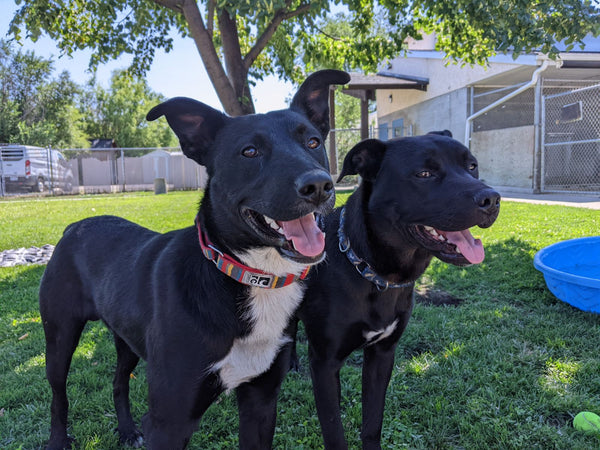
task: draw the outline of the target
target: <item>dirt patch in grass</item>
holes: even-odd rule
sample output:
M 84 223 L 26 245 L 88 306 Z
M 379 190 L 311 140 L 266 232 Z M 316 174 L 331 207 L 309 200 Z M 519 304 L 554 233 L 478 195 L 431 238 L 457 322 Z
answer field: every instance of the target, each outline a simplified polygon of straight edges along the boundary
M 458 306 L 465 300 L 460 298 L 455 297 L 447 292 L 439 289 L 434 288 L 431 286 L 424 285 L 415 290 L 415 298 L 418 303 L 430 306 Z
M 545 418 L 545 423 L 550 426 L 558 428 L 562 428 L 568 424 L 572 424 L 573 418 L 571 414 L 564 412 L 556 412 L 556 413 L 549 415 Z

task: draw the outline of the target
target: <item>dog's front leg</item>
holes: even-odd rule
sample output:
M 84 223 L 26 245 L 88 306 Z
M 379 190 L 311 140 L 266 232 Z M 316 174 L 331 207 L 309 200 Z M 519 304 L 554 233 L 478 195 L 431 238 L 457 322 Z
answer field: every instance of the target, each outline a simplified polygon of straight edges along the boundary
M 239 414 L 239 446 L 241 450 L 252 449 L 271 449 L 276 422 L 277 406 L 277 399 L 281 384 L 289 368 L 292 343 L 288 343 L 282 348 L 269 369 L 264 373 L 248 382 L 241 384 L 236 390 Z
M 397 341 L 391 343 L 382 340 L 382 342 L 366 347 L 364 351 L 364 356 L 362 376 L 362 426 L 361 437 L 363 450 L 377 450 L 381 449 L 381 434 L 386 393 L 393 369 L 396 345 Z
M 206 374 L 206 367 L 198 369 L 172 370 L 182 366 L 175 361 L 171 361 L 166 364 L 162 363 L 160 368 L 155 368 L 149 361 L 147 370 L 148 376 L 148 395 L 149 411 L 142 419 L 142 430 L 147 450 L 160 450 L 167 449 L 172 450 L 185 448 L 200 419 L 206 410 L 216 399 L 223 390 L 218 376 L 213 373 Z M 187 358 L 188 363 L 192 360 Z
M 343 362 L 336 359 L 322 359 L 315 356 L 313 351 L 310 351 L 310 367 L 317 412 L 321 426 L 325 447 L 327 449 L 348 449 L 345 439 L 343 425 L 341 419 L 340 400 L 341 398 L 339 372 Z

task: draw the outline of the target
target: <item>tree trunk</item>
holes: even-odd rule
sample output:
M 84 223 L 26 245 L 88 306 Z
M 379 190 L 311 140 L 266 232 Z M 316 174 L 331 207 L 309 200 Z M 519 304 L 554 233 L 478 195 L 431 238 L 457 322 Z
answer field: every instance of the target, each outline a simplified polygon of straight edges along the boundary
M 225 110 L 225 112 L 232 116 L 237 116 L 254 113 L 253 103 L 249 102 L 250 108 L 240 101 L 240 96 L 235 88 L 232 84 L 223 67 L 213 44 L 211 35 L 207 30 L 204 24 L 201 13 L 195 0 L 184 0 L 181 6 L 182 12 L 188 24 L 189 30 L 199 52 L 208 75 Z M 234 57 L 227 55 L 226 60 L 231 59 L 233 66 Z M 240 76 L 239 71 L 235 77 Z M 237 28 L 235 34 L 237 38 Z M 245 79 L 248 75 L 243 75 Z
M 254 45 L 244 57 L 241 53 L 236 17 L 231 15 L 225 10 L 217 10 L 218 21 L 225 67 L 219 58 L 213 42 L 213 16 L 217 2 L 210 1 L 207 8 L 210 15 L 207 19 L 208 27 L 206 26 L 196 0 L 153 0 L 154 2 L 184 15 L 191 35 L 194 40 L 208 75 L 220 101 L 226 113 L 232 116 L 251 114 L 255 112 L 248 79 L 248 75 L 250 68 L 258 56 L 265 48 L 280 24 L 285 20 L 308 12 L 311 6 L 311 2 L 302 3 L 294 10 L 288 10 L 293 0 L 287 0 L 285 6 L 275 12 L 271 21 L 256 41 Z
M 237 27 L 236 17 L 231 15 L 225 10 L 221 10 L 218 15 L 219 29 L 220 30 L 226 69 L 229 81 L 245 114 L 253 114 L 255 110 L 249 87 L 248 79 L 248 71 L 245 67 L 241 52 Z

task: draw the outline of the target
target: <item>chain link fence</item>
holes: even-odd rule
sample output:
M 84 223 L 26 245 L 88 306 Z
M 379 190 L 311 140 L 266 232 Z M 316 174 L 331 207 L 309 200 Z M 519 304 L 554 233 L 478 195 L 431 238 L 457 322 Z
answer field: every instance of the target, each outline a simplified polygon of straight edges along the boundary
M 600 192 L 600 92 L 600 76 L 587 80 L 559 80 L 545 78 L 541 80 L 539 101 L 536 106 L 536 90 L 532 87 L 511 98 L 473 120 L 471 142 L 480 160 L 495 171 L 484 174 L 498 184 L 516 185 L 523 188 L 531 179 L 539 180 L 539 187 L 542 192 Z M 475 113 L 502 98 L 522 85 L 504 87 L 474 87 L 472 92 L 471 111 Z M 539 130 L 535 124 L 536 110 L 540 112 Z M 538 148 L 540 153 L 539 169 L 534 159 Z M 534 173 L 537 169 L 540 175 L 538 179 Z M 539 136 L 539 148 L 535 143 Z
M 165 184 L 168 190 L 192 190 L 204 188 L 207 180 L 206 169 L 186 157 L 179 148 L 120 148 L 98 149 L 53 149 L 11 144 L 12 145 L 0 145 L 0 196 L 48 195 L 114 193 L 132 191 L 155 191 L 157 180 Z M 361 130 L 358 128 L 332 129 L 325 146 L 335 152 L 336 167 L 332 167 L 332 174 L 335 178 L 341 171 L 344 159 L 349 150 L 361 140 Z M 389 130 L 385 128 L 370 127 L 369 138 L 387 139 Z M 393 136 L 405 136 L 411 134 L 411 128 L 394 129 Z M 341 185 L 356 185 L 357 177 L 346 177 Z
M 335 160 L 336 164 L 331 164 L 332 175 L 336 178 L 341 172 L 343 165 L 343 161 L 348 153 L 355 145 L 361 141 L 361 128 L 346 128 L 344 129 L 332 129 L 326 142 L 326 146 L 329 152 L 335 152 Z M 387 127 L 369 127 L 368 132 L 368 138 L 374 138 L 382 140 L 387 140 L 393 137 L 410 136 L 414 133 L 412 127 L 395 127 L 392 131 Z M 339 185 L 352 185 L 356 184 L 358 180 L 358 176 L 350 176 L 345 178 Z M 332 140 L 334 144 L 332 147 Z
M 0 149 L 0 196 L 26 195 L 32 193 L 47 195 L 111 193 L 131 191 L 151 191 L 156 189 L 157 184 L 172 190 L 200 189 L 204 187 L 207 177 L 205 168 L 184 156 L 179 148 L 121 148 L 99 149 L 65 149 L 59 150 L 19 145 L 2 145 Z
M 580 81 L 545 80 L 544 94 L 542 100 L 543 104 L 542 133 L 542 189 L 546 191 L 550 190 L 587 192 L 600 190 L 600 82 Z
M 508 100 L 499 106 L 474 119 L 472 127 L 473 132 L 480 132 L 533 125 L 534 121 L 535 96 L 534 89 L 526 89 L 525 91 Z M 473 91 L 472 108 L 472 112 L 475 113 L 500 99 L 521 86 L 521 84 L 503 88 L 475 87 Z

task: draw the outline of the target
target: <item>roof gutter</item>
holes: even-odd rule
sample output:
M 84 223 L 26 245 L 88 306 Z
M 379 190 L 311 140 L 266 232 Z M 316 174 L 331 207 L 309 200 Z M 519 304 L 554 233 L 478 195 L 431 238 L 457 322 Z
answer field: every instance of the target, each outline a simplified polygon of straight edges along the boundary
M 537 85 L 541 74 L 550 64 L 550 60 L 545 59 L 540 66 L 533 72 L 531 80 L 517 89 L 487 106 L 468 117 L 467 116 L 465 130 L 465 145 L 470 148 L 471 129 L 472 121 L 478 117 L 484 114 L 511 99 L 528 89 Z

